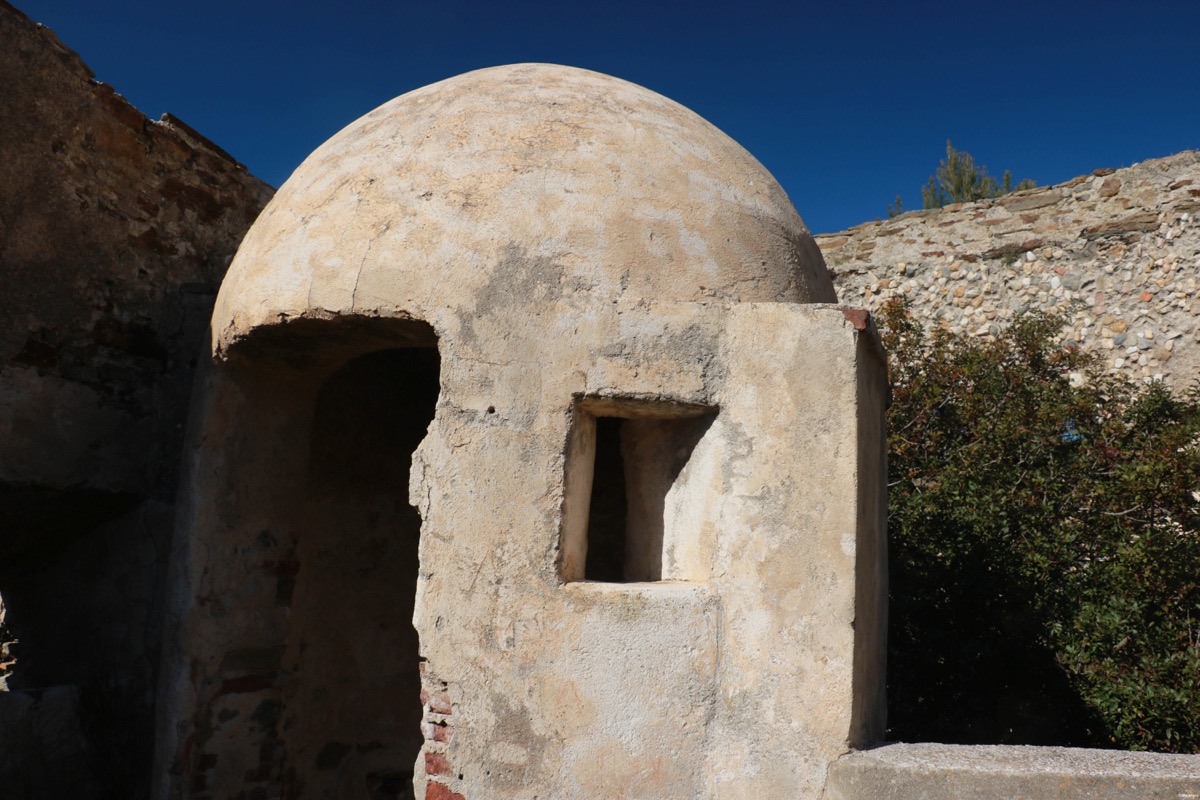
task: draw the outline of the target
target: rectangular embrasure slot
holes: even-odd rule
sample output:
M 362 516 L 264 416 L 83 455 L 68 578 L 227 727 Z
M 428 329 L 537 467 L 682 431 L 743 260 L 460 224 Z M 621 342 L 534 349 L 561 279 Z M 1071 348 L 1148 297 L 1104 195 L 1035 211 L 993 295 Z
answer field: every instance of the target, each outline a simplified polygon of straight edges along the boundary
M 564 510 L 561 574 L 564 580 L 621 583 L 660 581 L 663 573 L 664 511 L 667 496 L 716 415 L 716 408 L 690 405 L 672 406 L 658 402 L 643 408 L 638 401 L 606 399 L 600 402 L 581 401 L 577 407 L 567 470 L 567 499 Z

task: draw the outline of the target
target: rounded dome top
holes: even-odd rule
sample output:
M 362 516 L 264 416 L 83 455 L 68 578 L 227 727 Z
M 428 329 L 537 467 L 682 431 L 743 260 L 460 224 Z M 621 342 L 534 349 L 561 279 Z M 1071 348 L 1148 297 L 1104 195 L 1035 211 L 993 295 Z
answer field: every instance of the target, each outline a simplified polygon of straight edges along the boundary
M 305 315 L 421 313 L 447 307 L 471 314 L 499 292 L 537 304 L 610 302 L 617 299 L 835 302 L 836 296 L 819 251 L 780 185 L 749 153 L 697 114 L 645 88 L 598 73 L 556 65 L 522 64 L 474 71 L 404 94 L 357 120 L 316 150 L 291 176 L 248 233 L 225 279 L 214 316 L 214 333 L 223 343 L 273 321 Z

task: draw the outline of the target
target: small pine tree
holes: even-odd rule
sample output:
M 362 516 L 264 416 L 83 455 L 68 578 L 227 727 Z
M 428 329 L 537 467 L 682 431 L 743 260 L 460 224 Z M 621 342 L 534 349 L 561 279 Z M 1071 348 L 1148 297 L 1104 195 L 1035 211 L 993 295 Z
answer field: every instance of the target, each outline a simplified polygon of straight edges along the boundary
M 969 153 L 956 150 L 948 139 L 946 146 L 946 158 L 940 162 L 939 166 L 921 192 L 925 209 L 939 208 L 952 203 L 969 202 L 996 197 L 1013 192 L 1035 187 L 1036 183 L 1028 179 L 1023 180 L 1014 187 L 1010 170 L 1004 173 L 1000 182 L 988 174 L 986 167 L 977 164 Z

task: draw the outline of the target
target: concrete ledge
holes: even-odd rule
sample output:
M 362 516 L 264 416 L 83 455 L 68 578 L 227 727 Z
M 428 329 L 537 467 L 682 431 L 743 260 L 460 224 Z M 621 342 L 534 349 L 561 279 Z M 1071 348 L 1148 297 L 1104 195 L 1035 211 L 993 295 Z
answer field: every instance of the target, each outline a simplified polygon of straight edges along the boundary
M 1189 800 L 1200 799 L 1200 755 L 1170 755 L 1075 748 L 1018 746 L 971 746 L 928 744 L 892 744 L 843 756 L 830 769 L 827 796 L 833 800 L 1067 800 L 1132 800 Z

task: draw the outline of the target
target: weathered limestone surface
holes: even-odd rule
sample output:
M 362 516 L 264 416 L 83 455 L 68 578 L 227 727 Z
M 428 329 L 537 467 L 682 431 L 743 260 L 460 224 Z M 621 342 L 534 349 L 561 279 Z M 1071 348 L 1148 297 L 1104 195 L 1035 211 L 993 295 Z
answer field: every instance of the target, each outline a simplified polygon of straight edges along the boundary
M 463 304 L 463 334 L 481 337 L 495 333 L 488 320 L 513 301 L 552 296 L 702 300 L 832 302 L 836 300 L 811 237 L 780 186 L 752 156 L 710 124 L 672 101 L 594 73 L 555 71 L 529 65 L 504 82 L 485 70 L 419 89 L 378 108 L 324 143 L 283 187 L 245 241 L 218 300 L 213 329 L 218 351 L 256 327 L 296 317 L 355 313 L 382 316 L 413 305 Z M 284 276 L 267 267 L 284 252 L 294 264 Z
M 1183 800 L 1200 797 L 1200 757 L 1072 748 L 1020 746 L 964 746 L 929 744 L 893 744 L 843 757 L 831 768 L 829 800 L 1075 800 Z
M 359 120 L 318 150 L 284 186 L 239 249 L 213 314 L 213 355 L 193 421 L 181 521 L 172 557 L 170 642 L 160 700 L 160 797 L 411 795 L 428 798 L 744 798 L 821 796 L 830 762 L 882 733 L 884 595 L 883 356 L 867 317 L 832 307 L 832 285 L 803 224 L 770 176 L 736 144 L 678 104 L 613 78 L 564 67 L 521 65 L 468 74 L 404 96 Z M 623 574 L 601 581 L 590 572 L 599 529 L 631 520 Z M 620 444 L 608 450 L 597 429 L 617 419 Z M 616 483 L 619 505 L 602 509 L 597 487 Z M 349 402 L 373 412 L 341 414 Z
M 1190 151 L 1117 170 L 1103 169 L 1056 186 L 1035 189 L 992 200 L 912 213 L 817 237 L 843 302 L 876 310 L 889 297 L 903 295 L 927 323 L 983 337 L 992 336 L 1007 321 L 1026 309 L 1066 311 L 1071 324 L 1062 338 L 1101 356 L 1101 366 L 1139 380 L 1160 378 L 1184 387 L 1200 375 L 1200 238 L 1200 152 Z
M 216 147 L 177 120 L 150 121 L 102 82 L 48 30 L 0 0 L 0 407 L 0 581 L 17 664 L 8 686 L 19 691 L 78 684 L 84 703 L 67 706 L 47 695 L 0 694 L 0 702 L 37 734 L 23 760 L 14 727 L 5 738 L 4 785 L 21 786 L 27 797 L 90 797 L 86 791 L 64 790 L 66 775 L 91 771 L 91 792 L 124 794 L 134 771 L 143 795 L 152 737 L 149 724 L 161 613 L 161 573 L 169 543 L 179 456 L 193 370 L 201 352 L 215 291 L 238 243 L 272 191 Z M 81 707 L 98 718 L 72 722 L 99 739 L 86 744 L 116 751 L 75 752 L 76 765 L 65 767 L 63 747 L 34 758 L 45 741 L 69 742 L 46 731 Z M 36 784 L 37 765 L 53 784 Z

